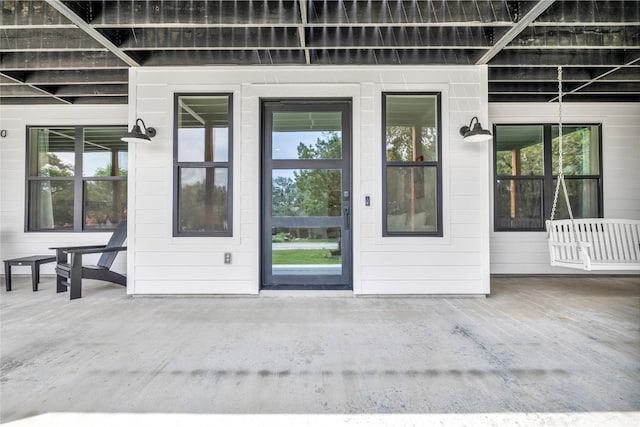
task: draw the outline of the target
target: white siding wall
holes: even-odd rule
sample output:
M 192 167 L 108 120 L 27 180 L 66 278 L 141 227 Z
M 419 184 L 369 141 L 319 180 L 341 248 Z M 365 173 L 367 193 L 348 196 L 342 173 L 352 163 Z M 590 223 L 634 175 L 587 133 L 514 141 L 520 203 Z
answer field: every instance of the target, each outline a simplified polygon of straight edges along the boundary
M 563 123 L 602 123 L 603 157 L 603 181 L 604 217 L 611 218 L 640 219 L 640 168 L 637 163 L 640 157 L 640 103 L 565 103 L 563 105 Z M 545 232 L 491 232 L 491 274 L 576 274 L 579 270 L 550 266 Z M 558 122 L 558 104 L 537 104 L 491 103 L 489 107 L 489 114 L 492 124 Z
M 474 115 L 487 124 L 487 67 L 339 67 L 147 68 L 131 69 L 129 124 L 138 116 L 159 132 L 150 145 L 130 147 L 130 170 L 129 205 L 130 233 L 136 239 L 129 242 L 128 260 L 129 292 L 139 294 L 242 293 L 259 293 L 260 231 L 260 129 L 259 110 L 261 97 L 351 97 L 353 101 L 354 292 L 359 294 L 380 293 L 446 293 L 484 294 L 489 292 L 489 195 L 490 173 L 488 144 L 464 144 L 458 132 Z M 444 237 L 381 238 L 381 92 L 400 91 L 442 91 L 443 145 Z M 234 92 L 234 223 L 233 238 L 172 238 L 173 96 L 174 92 Z M 233 253 L 233 264 L 223 264 L 223 252 Z M 371 207 L 364 207 L 364 195 L 371 195 Z
M 26 189 L 25 176 L 26 158 L 26 126 L 67 126 L 90 125 L 126 125 L 128 107 L 124 105 L 118 106 L 95 106 L 79 105 L 63 106 L 35 105 L 33 106 L 0 106 L 0 129 L 7 130 L 7 136 L 0 139 L 0 260 L 38 254 L 56 254 L 49 247 L 58 246 L 106 243 L 111 233 L 93 233 L 24 232 Z M 124 272 L 126 268 L 126 256 L 119 254 L 113 266 L 114 270 Z M 12 274 L 30 274 L 30 267 L 12 267 Z M 54 263 L 42 265 L 42 274 L 54 274 Z M 86 257 L 90 261 L 100 256 Z M 4 263 L 1 268 L 4 274 Z

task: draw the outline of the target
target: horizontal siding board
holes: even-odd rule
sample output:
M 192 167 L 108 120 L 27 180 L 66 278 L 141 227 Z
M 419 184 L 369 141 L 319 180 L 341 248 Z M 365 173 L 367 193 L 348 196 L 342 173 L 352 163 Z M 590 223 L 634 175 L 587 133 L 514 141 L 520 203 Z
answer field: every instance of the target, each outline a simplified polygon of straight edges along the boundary
M 211 280 L 194 281 L 192 280 L 182 280 L 178 282 L 161 282 L 150 280 L 138 280 L 136 283 L 136 290 L 139 295 L 177 295 L 192 294 L 196 295 L 200 294 L 204 295 L 215 294 L 225 294 L 232 295 L 237 294 L 241 295 L 246 294 L 256 294 L 258 290 L 256 283 L 252 281 L 232 280 L 227 280 L 223 282 Z
M 62 233 L 58 232 L 38 233 L 24 232 L 26 140 L 26 126 L 127 125 L 128 107 L 123 105 L 80 106 L 76 105 L 44 106 L 33 105 L 27 106 L 14 106 L 2 105 L 0 109 L 0 128 L 7 129 L 7 137 L 2 139 L 0 146 L 0 258 L 6 259 L 39 254 L 55 254 L 49 247 L 105 243 L 111 233 Z M 54 264 L 42 265 L 42 274 L 53 274 Z M 120 264 L 122 256 L 115 259 Z M 0 267 L 4 273 L 4 263 Z
M 357 229 L 356 236 L 370 235 L 353 243 L 359 251 L 371 252 L 380 257 L 377 267 L 390 265 L 390 255 L 399 248 L 398 254 L 408 254 L 417 248 L 413 267 L 423 267 L 423 257 L 433 255 L 430 263 L 456 266 L 463 261 L 478 266 L 482 261 L 479 241 L 483 238 L 477 225 L 488 222 L 488 213 L 480 214 L 477 207 L 487 189 L 478 184 L 487 170 L 477 165 L 478 150 L 457 142 L 445 142 L 449 161 L 465 172 L 460 177 L 445 175 L 447 184 L 445 205 L 461 212 L 447 229 L 449 234 L 445 239 L 413 238 L 394 240 L 381 239 L 379 227 L 381 222 L 380 142 L 381 100 L 380 91 L 414 90 L 419 87 L 448 89 L 453 96 L 443 100 L 444 106 L 458 105 L 444 116 L 445 129 L 458 139 L 459 123 L 468 122 L 470 112 L 475 115 L 483 108 L 480 102 L 481 84 L 484 78 L 478 67 L 326 67 L 302 71 L 297 67 L 267 67 L 180 69 L 136 69 L 138 88 L 137 111 L 140 116 L 154 118 L 154 127 L 159 129 L 158 143 L 137 152 L 141 158 L 138 163 L 137 208 L 148 213 L 139 217 L 136 245 L 141 260 L 136 272 L 137 292 L 142 292 L 154 271 L 145 269 L 154 266 L 164 268 L 162 261 L 187 266 L 195 264 L 188 274 L 199 280 L 226 281 L 235 277 L 227 266 L 219 265 L 219 256 L 228 250 L 234 254 L 234 264 L 252 266 L 247 274 L 255 280 L 259 247 L 259 196 L 256 190 L 259 186 L 259 98 L 266 96 L 345 96 L 341 86 L 361 95 L 354 98 L 354 105 L 360 105 L 360 110 L 354 113 L 354 164 L 363 166 L 361 170 L 354 170 L 354 190 L 360 187 L 362 192 L 354 203 L 354 209 L 363 209 L 354 224 Z M 209 239 L 190 239 L 156 236 L 152 233 L 162 224 L 161 232 L 170 229 L 171 215 L 148 215 L 154 209 L 170 209 L 172 204 L 158 200 L 171 197 L 171 184 L 161 189 L 163 182 L 154 177 L 155 171 L 141 171 L 144 167 L 172 163 L 171 137 L 163 134 L 170 131 L 173 118 L 170 111 L 162 113 L 171 104 L 173 90 L 189 92 L 210 92 L 236 90 L 241 94 L 236 100 L 236 156 L 240 156 L 235 178 L 234 233 L 240 228 L 241 241 L 234 248 L 228 245 L 229 240 Z M 371 195 L 373 204 L 369 209 L 362 208 L 362 194 Z M 473 273 L 476 286 L 481 275 L 478 267 Z M 219 271 L 210 270 L 211 262 L 220 267 Z M 368 267 L 364 264 L 357 270 L 362 274 Z M 219 278 L 207 278 L 207 274 L 219 274 Z M 456 251 L 463 251 L 454 261 Z M 181 283 L 192 280 L 185 276 Z M 194 256 L 194 248 L 202 253 Z M 356 253 L 356 259 L 365 258 Z M 455 244 L 447 240 L 456 239 Z
M 413 266 L 459 266 L 463 265 L 470 266 L 480 266 L 482 255 L 477 252 L 464 253 L 458 252 L 444 253 L 440 252 L 434 253 L 419 253 L 415 252 L 409 253 L 385 252 L 363 252 L 360 254 L 362 266 L 369 266 L 390 265 L 394 267 Z
M 183 267 L 214 266 L 224 266 L 224 250 L 212 251 L 206 253 L 201 251 L 195 252 L 143 252 L 137 251 L 135 255 L 136 265 L 150 267 L 178 266 Z M 232 252 L 232 267 L 246 266 L 252 266 L 255 261 L 255 255 L 250 253 Z
M 430 266 L 418 265 L 394 267 L 388 265 L 383 266 L 363 266 L 361 276 L 363 280 L 379 280 L 392 281 L 396 280 L 428 282 L 442 280 L 467 280 L 478 277 L 480 273 L 480 266 L 474 266 L 457 265 L 451 266 Z
M 398 280 L 391 282 L 387 281 L 367 280 L 362 280 L 362 294 L 388 294 L 392 295 L 403 294 L 409 295 L 428 294 L 433 294 L 452 295 L 456 294 L 483 295 L 488 293 L 488 290 L 479 289 L 475 280 L 456 280 L 444 281 L 422 282 Z
M 177 282 L 193 280 L 206 280 L 211 281 L 220 280 L 219 278 L 224 277 L 224 281 L 250 280 L 253 276 L 250 270 L 241 266 L 209 266 L 205 265 L 193 266 L 148 266 L 142 265 L 135 268 L 136 279 L 159 281 L 170 281 Z
M 576 104 L 566 102 L 563 106 L 563 122 L 568 123 L 602 123 L 603 149 L 604 213 L 606 218 L 619 218 L 640 219 L 640 170 L 637 166 L 637 160 L 640 156 L 640 143 L 636 137 L 640 132 L 640 124 L 637 119 L 640 115 L 640 103 L 582 103 Z M 549 257 L 545 233 L 493 232 L 491 236 L 491 272 L 495 274 L 581 274 L 580 270 L 548 266 Z M 552 122 L 558 118 L 558 110 L 545 105 L 535 104 L 497 103 L 489 105 L 489 114 L 493 123 L 533 123 Z
M 259 160 L 259 99 L 266 94 L 281 96 L 342 96 L 346 93 L 354 94 L 354 164 L 362 169 L 354 169 L 354 209 L 363 209 L 354 225 L 355 260 L 356 280 L 377 275 L 377 269 L 392 271 L 396 262 L 404 256 L 409 271 L 418 274 L 426 268 L 450 283 L 463 283 L 449 288 L 467 292 L 480 289 L 489 271 L 481 267 L 486 258 L 482 253 L 488 245 L 489 212 L 482 207 L 489 196 L 488 169 L 477 158 L 489 158 L 488 146 L 470 146 L 462 142 L 457 130 L 473 116 L 486 117 L 486 67 L 442 67 L 310 67 L 301 72 L 300 67 L 225 67 L 138 69 L 131 71 L 137 85 L 132 92 L 137 98 L 131 102 L 136 114 L 159 131 L 150 146 L 136 146 L 133 175 L 136 183 L 130 188 L 134 194 L 136 235 L 133 239 L 136 254 L 140 261 L 135 270 L 136 292 L 167 293 L 201 291 L 205 293 L 225 293 L 239 283 L 250 283 L 249 289 L 254 293 L 257 288 L 256 262 L 259 248 Z M 443 164 L 445 237 L 441 238 L 382 238 L 380 227 L 382 216 L 380 175 L 381 171 L 380 146 L 381 100 L 380 91 L 413 91 L 417 90 L 443 90 Z M 209 92 L 237 90 L 236 105 L 236 172 L 234 184 L 234 233 L 243 238 L 172 238 L 173 179 L 172 174 L 173 91 Z M 172 257 L 188 271 L 178 280 L 156 276 Z M 423 283 L 406 283 L 410 288 L 422 292 L 439 292 L 439 281 L 434 279 Z M 234 262 L 231 266 L 219 265 L 220 255 L 227 251 L 234 253 Z M 395 283 L 385 285 L 379 280 L 374 287 L 384 294 L 397 290 Z M 456 274 L 462 274 L 461 266 L 471 266 L 463 280 L 451 279 Z M 368 210 L 362 207 L 364 193 L 372 197 L 372 205 Z M 246 281 L 236 280 L 235 271 L 241 271 L 244 266 Z M 367 265 L 366 253 L 378 258 L 375 265 Z M 364 288 L 367 279 L 355 284 Z M 209 253 L 216 264 L 210 265 Z

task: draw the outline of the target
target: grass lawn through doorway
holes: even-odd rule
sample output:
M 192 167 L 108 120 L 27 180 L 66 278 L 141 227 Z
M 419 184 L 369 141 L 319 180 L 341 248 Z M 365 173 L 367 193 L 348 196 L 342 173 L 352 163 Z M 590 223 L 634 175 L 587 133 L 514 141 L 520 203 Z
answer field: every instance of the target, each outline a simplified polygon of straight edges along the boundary
M 291 249 L 289 250 L 278 250 L 272 252 L 272 265 L 278 265 L 291 264 L 298 265 L 321 264 L 341 264 L 340 256 L 332 256 L 330 250 L 326 249 Z

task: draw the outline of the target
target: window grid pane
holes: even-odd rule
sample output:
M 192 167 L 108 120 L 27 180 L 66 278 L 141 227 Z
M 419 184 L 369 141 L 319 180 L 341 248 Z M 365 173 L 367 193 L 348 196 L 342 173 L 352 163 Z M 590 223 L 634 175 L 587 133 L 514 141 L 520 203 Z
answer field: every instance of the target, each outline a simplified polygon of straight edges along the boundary
M 437 228 L 437 184 L 435 167 L 387 167 L 387 232 L 435 232 Z
M 29 164 L 29 176 L 52 177 L 70 177 L 75 175 L 75 128 L 29 128 L 29 147 L 30 155 Z
M 496 213 L 496 229 L 502 230 L 517 229 L 540 229 L 544 226 L 543 215 L 543 179 L 522 179 L 518 180 L 508 179 L 498 179 L 496 187 L 496 192 L 495 197 L 497 206 Z
M 120 140 L 121 136 L 127 131 L 126 127 L 107 127 L 103 128 L 88 128 L 83 130 L 83 177 L 112 176 L 126 176 L 128 169 L 128 143 L 124 142 Z
M 127 157 L 128 145 L 119 139 L 127 130 L 126 126 L 78 127 L 29 127 L 27 134 L 28 159 L 27 178 L 29 191 L 27 212 L 25 218 L 27 231 L 61 230 L 80 232 L 85 230 L 100 229 L 114 229 L 121 220 L 126 219 L 126 197 L 128 161 Z
M 598 126 L 593 125 L 589 126 L 563 125 L 563 171 L 565 175 L 598 175 L 600 162 L 599 149 L 599 137 Z M 554 175 L 558 175 L 559 171 L 559 126 L 552 126 L 552 139 L 553 167 Z
M 228 170 L 224 168 L 180 168 L 179 187 L 178 197 L 179 201 L 179 232 L 226 232 L 228 228 Z
M 84 183 L 84 229 L 113 229 L 121 220 L 126 219 L 127 209 L 127 181 L 123 180 L 95 181 L 87 180 Z
M 598 179 L 583 179 L 569 178 L 565 177 L 565 182 L 572 211 L 574 218 L 594 218 L 598 217 L 599 192 L 599 184 Z M 558 199 L 556 214 L 554 219 L 570 219 L 562 189 L 561 192 Z M 557 179 L 553 179 L 553 189 L 557 184 Z
M 177 151 L 177 162 L 228 162 L 229 158 L 229 96 L 178 96 L 178 108 Z
M 29 230 L 72 230 L 74 226 L 74 181 L 70 180 L 39 180 L 30 182 L 29 195 Z
M 496 147 L 496 164 L 497 174 L 501 176 L 540 176 L 544 175 L 544 127 L 541 125 L 530 125 L 520 126 L 504 125 L 495 127 Z
M 544 220 L 550 218 L 559 167 L 559 126 L 554 124 L 494 125 L 495 149 L 495 190 L 494 201 L 495 205 L 494 226 L 497 231 L 515 230 L 530 231 L 544 231 Z M 602 215 L 601 146 L 600 125 L 565 124 L 563 128 L 563 171 L 574 218 L 596 218 Z M 561 188 L 557 204 L 555 219 L 569 218 L 563 190 Z
M 440 94 L 430 93 L 387 93 L 383 95 L 384 123 L 384 146 L 383 163 L 384 177 L 383 181 L 385 202 L 383 208 L 383 235 L 413 235 L 442 236 L 441 219 L 440 145 L 439 127 L 440 123 Z
M 232 98 L 231 94 L 175 94 L 174 173 L 174 180 L 173 232 L 174 236 L 232 236 L 232 184 L 231 180 L 232 174 Z

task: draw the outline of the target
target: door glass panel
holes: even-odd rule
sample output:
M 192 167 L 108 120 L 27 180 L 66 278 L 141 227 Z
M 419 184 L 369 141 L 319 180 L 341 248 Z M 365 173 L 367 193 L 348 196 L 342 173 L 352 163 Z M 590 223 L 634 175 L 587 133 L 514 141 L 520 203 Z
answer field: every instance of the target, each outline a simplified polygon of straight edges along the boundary
M 273 169 L 272 174 L 272 216 L 276 217 L 287 216 L 340 216 L 341 201 L 342 171 L 338 169 Z
M 342 275 L 341 231 L 340 227 L 273 227 L 272 232 L 272 274 L 277 275 Z
M 272 118 L 273 122 L 272 143 L 272 156 L 273 160 L 296 159 L 342 159 L 342 135 L 341 124 L 342 116 L 340 112 L 274 112 Z
M 263 257 L 262 272 L 265 289 L 351 289 L 351 195 L 349 178 L 350 146 L 351 137 L 349 128 L 343 128 L 350 116 L 349 111 L 350 103 L 341 101 L 319 103 L 283 100 L 265 102 L 264 118 L 265 122 L 263 161 L 263 217 L 262 242 Z

